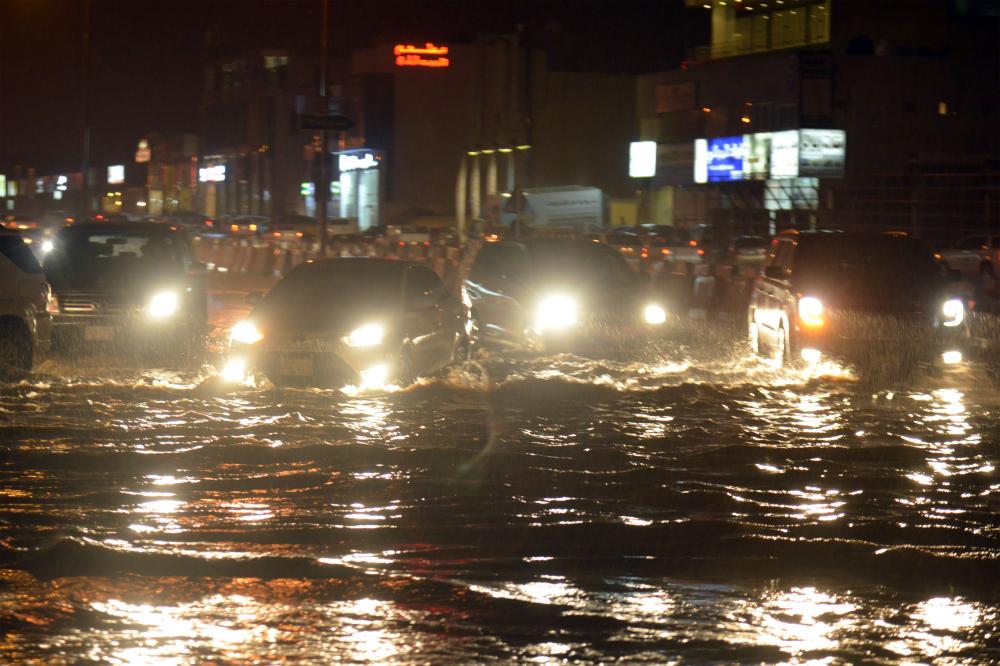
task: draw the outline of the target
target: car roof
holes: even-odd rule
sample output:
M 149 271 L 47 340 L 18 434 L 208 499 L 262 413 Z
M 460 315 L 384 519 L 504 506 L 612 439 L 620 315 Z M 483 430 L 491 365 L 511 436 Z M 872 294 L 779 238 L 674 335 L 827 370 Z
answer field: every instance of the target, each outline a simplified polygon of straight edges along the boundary
M 157 233 L 168 233 L 177 232 L 177 228 L 167 223 L 161 222 L 106 221 L 100 222 L 83 222 L 64 227 L 64 230 L 79 230 L 87 232 L 98 232 L 121 233 L 134 232 Z
M 310 267 L 314 270 L 320 270 L 324 268 L 350 268 L 360 270 L 382 270 L 387 271 L 395 269 L 401 272 L 410 267 L 425 265 L 419 262 L 373 257 L 334 257 L 336 258 L 316 259 L 310 260 L 301 265 Z

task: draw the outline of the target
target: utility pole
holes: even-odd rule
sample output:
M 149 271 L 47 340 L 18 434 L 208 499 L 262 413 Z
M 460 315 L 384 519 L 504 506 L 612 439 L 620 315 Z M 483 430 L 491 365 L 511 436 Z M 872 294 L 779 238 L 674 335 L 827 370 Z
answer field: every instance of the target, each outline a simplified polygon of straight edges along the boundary
M 91 0 L 84 0 L 84 18 L 82 24 L 83 69 L 82 86 L 82 135 L 81 194 L 80 215 L 81 221 L 86 221 L 89 217 L 91 210 L 90 202 L 91 198 L 89 180 L 91 137 L 89 99 L 89 93 L 91 73 L 90 42 L 90 18 Z
M 327 168 L 327 162 L 329 149 L 327 130 L 321 128 L 321 152 L 319 170 L 319 180 L 315 188 L 317 204 L 319 211 L 320 239 L 320 253 L 322 257 L 326 257 L 328 242 L 328 228 L 327 203 L 330 195 Z M 320 113 L 326 115 L 329 111 L 329 103 L 327 99 L 327 79 L 329 0 L 322 0 L 321 49 L 320 87 L 319 92 L 321 109 Z

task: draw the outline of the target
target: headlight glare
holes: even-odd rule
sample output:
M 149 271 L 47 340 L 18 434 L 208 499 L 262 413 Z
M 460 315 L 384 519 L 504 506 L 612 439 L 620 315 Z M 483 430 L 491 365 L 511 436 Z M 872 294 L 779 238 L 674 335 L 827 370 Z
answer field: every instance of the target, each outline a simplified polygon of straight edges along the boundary
M 800 298 L 798 305 L 799 318 L 803 325 L 810 328 L 817 328 L 823 326 L 824 322 L 823 315 L 824 308 L 822 303 L 818 298 L 808 296 Z
M 666 312 L 662 307 L 656 304 L 648 304 L 644 310 L 644 318 L 647 323 L 653 325 L 658 325 L 664 323 L 666 320 Z
M 551 295 L 541 300 L 537 308 L 535 321 L 538 331 L 551 330 L 560 330 L 575 325 L 577 321 L 577 306 L 575 300 L 565 295 Z
M 230 335 L 230 341 L 250 345 L 257 343 L 264 337 L 257 327 L 251 322 L 245 320 L 239 322 L 233 326 Z
M 346 343 L 352 347 L 368 347 L 380 344 L 384 336 L 384 330 L 382 326 L 377 324 L 367 324 L 356 329 L 349 334 L 345 339 Z
M 960 325 L 964 319 L 964 305 L 961 299 L 955 298 L 945 301 L 942 307 L 942 324 L 947 327 L 955 327 Z
M 150 300 L 146 310 L 149 316 L 153 318 L 160 319 L 168 317 L 176 313 L 179 306 L 179 299 L 177 293 L 172 291 L 165 291 L 154 294 Z

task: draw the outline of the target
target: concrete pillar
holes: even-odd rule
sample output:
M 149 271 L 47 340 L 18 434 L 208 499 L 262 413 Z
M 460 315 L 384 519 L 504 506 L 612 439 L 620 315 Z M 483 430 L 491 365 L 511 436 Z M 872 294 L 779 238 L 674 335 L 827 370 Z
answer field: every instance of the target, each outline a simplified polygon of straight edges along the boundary
M 472 218 L 478 220 L 481 216 L 481 182 L 480 155 L 477 153 L 472 159 L 471 175 L 469 181 L 470 207 Z
M 490 153 L 488 158 L 487 171 L 486 194 L 489 195 L 496 195 L 498 192 L 498 185 L 497 158 L 496 153 Z

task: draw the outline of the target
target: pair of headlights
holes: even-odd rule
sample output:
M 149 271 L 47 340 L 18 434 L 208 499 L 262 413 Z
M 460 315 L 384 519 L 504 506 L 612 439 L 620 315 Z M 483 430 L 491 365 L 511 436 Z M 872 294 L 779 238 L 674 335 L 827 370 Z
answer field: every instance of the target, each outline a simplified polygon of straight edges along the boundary
M 799 299 L 798 306 L 799 321 L 808 328 L 818 328 L 824 326 L 824 305 L 820 299 L 810 296 L 806 296 Z M 957 327 L 964 321 L 965 308 L 962 300 L 954 297 L 944 302 L 941 309 L 940 320 L 941 324 L 946 327 Z
M 539 331 L 555 331 L 564 330 L 578 324 L 578 308 L 576 300 L 566 295 L 551 295 L 541 300 L 536 308 L 535 319 L 535 329 Z M 660 306 L 656 304 L 649 304 L 644 308 L 643 317 L 645 322 L 652 325 L 658 325 L 666 322 L 666 311 Z
M 382 343 L 385 334 L 384 327 L 378 324 L 366 324 L 354 330 L 343 338 L 344 342 L 351 347 L 371 347 Z M 248 345 L 254 344 L 263 339 L 263 334 L 252 322 L 244 320 L 233 326 L 230 336 L 230 341 Z

